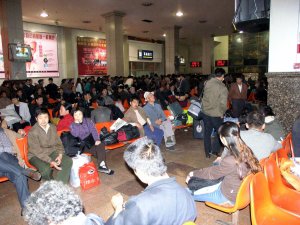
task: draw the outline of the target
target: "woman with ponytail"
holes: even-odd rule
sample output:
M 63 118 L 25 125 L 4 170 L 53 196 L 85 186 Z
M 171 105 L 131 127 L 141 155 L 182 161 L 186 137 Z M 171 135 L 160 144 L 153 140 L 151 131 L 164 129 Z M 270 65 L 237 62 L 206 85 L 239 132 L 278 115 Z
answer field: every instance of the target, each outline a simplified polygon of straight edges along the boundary
M 195 201 L 208 201 L 217 204 L 230 204 L 234 205 L 239 188 L 244 177 L 251 173 L 255 174 L 261 170 L 259 162 L 251 150 L 240 137 L 240 130 L 238 124 L 231 122 L 225 122 L 219 129 L 219 133 L 220 139 L 225 147 L 228 149 L 227 154 L 221 161 L 219 165 L 213 166 L 190 172 L 186 180 L 187 184 L 190 181 L 191 177 L 197 177 L 203 179 L 212 180 L 223 179 L 220 183 L 215 186 L 215 190 L 207 192 L 203 191 L 196 191 L 192 194 Z

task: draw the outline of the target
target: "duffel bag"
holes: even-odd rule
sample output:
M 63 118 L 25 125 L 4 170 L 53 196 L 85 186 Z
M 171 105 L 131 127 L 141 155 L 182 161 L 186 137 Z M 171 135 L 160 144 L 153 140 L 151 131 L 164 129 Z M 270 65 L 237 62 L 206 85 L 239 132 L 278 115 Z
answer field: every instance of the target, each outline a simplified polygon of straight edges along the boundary
M 105 144 L 106 145 L 111 145 L 119 142 L 118 139 L 118 134 L 115 132 L 108 132 L 107 128 L 105 127 L 103 127 L 100 132 L 100 138 L 101 142 Z
M 127 124 L 129 125 L 124 126 L 119 129 L 117 133 L 118 133 L 118 140 L 121 141 L 126 141 L 136 138 L 140 137 L 140 134 L 138 128 L 138 127 L 130 125 L 132 124 Z
M 198 100 L 193 100 L 192 99 L 191 104 L 188 110 L 188 114 L 194 119 L 198 120 L 201 119 L 202 103 Z
M 169 110 L 175 118 L 180 115 L 183 114 L 183 110 L 179 103 L 177 102 L 178 101 L 174 102 L 168 105 L 168 108 Z

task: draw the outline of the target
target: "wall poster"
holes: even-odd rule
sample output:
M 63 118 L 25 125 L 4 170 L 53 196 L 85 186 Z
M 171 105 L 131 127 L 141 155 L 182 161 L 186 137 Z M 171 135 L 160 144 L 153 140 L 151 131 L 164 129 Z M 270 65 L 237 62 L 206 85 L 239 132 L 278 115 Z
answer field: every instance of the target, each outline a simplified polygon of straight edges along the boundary
M 5 78 L 4 63 L 3 54 L 2 41 L 1 34 L 0 37 L 0 79 Z
M 34 32 L 24 31 L 24 44 L 30 45 L 32 53 L 32 61 L 27 63 L 26 64 L 26 69 L 27 77 L 31 78 L 38 77 L 59 77 L 58 64 L 57 39 L 57 34 L 51 33 L 46 33 Z
M 78 73 L 80 76 L 97 75 L 107 75 L 107 64 L 106 45 L 106 41 L 105 39 L 101 39 L 88 37 L 77 37 L 77 46 L 78 68 Z

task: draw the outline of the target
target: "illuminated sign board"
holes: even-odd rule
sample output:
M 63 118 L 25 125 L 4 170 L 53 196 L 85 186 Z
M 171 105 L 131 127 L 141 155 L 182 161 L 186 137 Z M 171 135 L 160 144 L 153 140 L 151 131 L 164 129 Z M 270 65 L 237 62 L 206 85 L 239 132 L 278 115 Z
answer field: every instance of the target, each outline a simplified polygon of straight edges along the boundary
M 143 60 L 153 60 L 153 51 L 149 50 L 138 50 L 138 59 Z

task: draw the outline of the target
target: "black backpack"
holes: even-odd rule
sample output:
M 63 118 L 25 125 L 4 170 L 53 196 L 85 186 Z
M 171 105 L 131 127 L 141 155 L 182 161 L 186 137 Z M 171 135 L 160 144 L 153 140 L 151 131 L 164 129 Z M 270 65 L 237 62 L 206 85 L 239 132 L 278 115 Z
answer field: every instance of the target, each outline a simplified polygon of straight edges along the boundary
M 77 156 L 76 155 L 81 153 L 82 149 L 81 147 L 81 143 L 80 139 L 75 137 L 69 132 L 62 132 L 61 137 L 60 136 L 63 145 L 64 147 L 65 154 L 71 157 Z
M 118 130 L 117 132 L 121 134 L 121 133 L 125 133 L 126 136 L 126 140 L 129 140 L 140 137 L 140 134 L 138 128 L 138 127 L 130 125 L 132 124 L 127 124 L 129 125 L 124 126 L 119 129 Z
M 107 128 L 105 127 L 103 127 L 100 132 L 100 137 L 101 143 L 102 141 L 105 145 L 109 145 L 114 144 L 119 142 L 117 138 L 118 136 L 119 135 L 115 132 L 108 132 Z
M 112 120 L 118 120 L 116 119 L 121 118 L 121 120 L 124 116 L 124 114 L 122 112 L 117 106 L 113 105 L 108 105 L 107 107 L 111 109 L 111 116 Z

